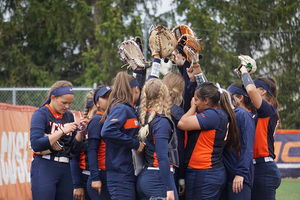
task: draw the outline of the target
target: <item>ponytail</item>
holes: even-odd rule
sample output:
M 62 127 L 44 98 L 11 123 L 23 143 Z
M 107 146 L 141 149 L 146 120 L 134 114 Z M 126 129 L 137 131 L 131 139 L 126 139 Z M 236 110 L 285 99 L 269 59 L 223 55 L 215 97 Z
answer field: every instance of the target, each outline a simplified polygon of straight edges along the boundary
M 92 102 L 94 101 L 94 97 L 95 89 L 91 91 L 86 95 L 85 106 L 85 108 L 83 117 L 86 118 L 88 115 L 91 109 L 93 108 L 94 104 Z M 95 114 L 96 110 L 95 110 L 93 114 L 92 112 L 92 117 Z
M 112 90 L 109 96 L 107 104 L 107 107 L 100 122 L 103 123 L 107 117 L 109 112 L 115 105 L 120 104 L 129 104 L 133 105 L 133 98 L 132 89 L 130 86 L 130 82 L 137 80 L 131 75 L 129 75 L 125 72 L 123 71 L 118 73 L 113 82 L 113 85 Z
M 230 104 L 227 92 L 226 93 L 225 91 L 220 94 L 220 105 L 223 110 L 225 110 L 229 117 L 229 127 L 227 140 L 227 144 L 230 150 L 234 150 L 234 149 L 238 150 L 240 148 L 240 144 L 239 139 L 238 130 L 235 117 L 235 114 Z

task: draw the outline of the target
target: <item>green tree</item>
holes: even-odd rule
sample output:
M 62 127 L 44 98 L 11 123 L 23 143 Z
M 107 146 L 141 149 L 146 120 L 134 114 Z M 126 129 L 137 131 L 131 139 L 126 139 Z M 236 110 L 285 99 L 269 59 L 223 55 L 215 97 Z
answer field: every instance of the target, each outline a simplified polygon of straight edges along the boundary
M 138 36 L 142 37 L 142 25 L 140 15 L 141 15 L 141 11 L 136 10 L 137 2 L 132 0 L 126 1 L 99 1 L 101 0 L 95 2 L 94 6 L 95 12 L 93 17 L 95 22 L 94 33 L 94 40 L 90 41 L 86 51 L 83 51 L 83 67 L 85 74 L 74 81 L 87 85 L 91 85 L 94 81 L 101 84 L 110 84 L 111 80 L 115 77 L 116 73 L 120 71 L 123 64 L 118 57 L 118 45 L 126 39 L 129 39 Z
M 233 82 L 240 81 L 231 71 L 240 64 L 240 60 L 235 57 L 240 54 L 244 54 L 253 57 L 256 61 L 258 69 L 253 78 L 260 76 L 276 77 L 279 91 L 278 99 L 281 106 L 280 113 L 282 128 L 300 128 L 300 112 L 299 90 L 300 80 L 299 75 L 299 55 L 300 51 L 298 47 L 300 43 L 299 12 L 300 4 L 299 0 L 288 1 L 260 0 L 246 0 L 242 1 L 238 0 L 231 1 L 209 0 L 175 0 L 178 14 L 186 16 L 184 23 L 189 24 L 196 33 L 197 37 L 202 39 L 200 43 L 204 48 L 201 52 L 203 58 L 200 63 L 209 80 L 220 83 L 222 87 L 227 87 Z
M 96 0 L 92 1 L 88 0 L 38 0 L 18 1 L 0 0 L 1 5 L 0 18 L 0 86 L 49 86 L 58 80 L 63 79 L 71 81 L 75 85 L 90 85 L 95 82 L 109 84 L 111 80 L 121 68 L 123 64 L 118 58 L 118 45 L 124 40 L 136 36 L 142 36 L 142 28 L 140 15 L 142 11 L 136 7 L 140 5 L 148 3 L 130 0 L 118 0 L 114 1 L 108 0 Z

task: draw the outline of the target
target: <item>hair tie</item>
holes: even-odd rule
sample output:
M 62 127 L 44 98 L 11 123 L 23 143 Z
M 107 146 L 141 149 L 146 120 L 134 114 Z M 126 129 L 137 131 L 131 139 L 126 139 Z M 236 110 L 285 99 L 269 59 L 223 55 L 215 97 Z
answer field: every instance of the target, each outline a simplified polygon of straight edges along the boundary
M 221 88 L 219 83 L 216 83 L 217 89 L 218 87 L 218 92 L 222 94 L 224 89 Z
M 232 106 L 232 101 L 231 97 L 229 93 L 226 89 L 221 88 L 219 83 L 216 83 L 217 88 L 218 86 L 218 91 L 221 95 L 222 94 L 224 90 L 225 94 L 228 96 L 229 102 Z

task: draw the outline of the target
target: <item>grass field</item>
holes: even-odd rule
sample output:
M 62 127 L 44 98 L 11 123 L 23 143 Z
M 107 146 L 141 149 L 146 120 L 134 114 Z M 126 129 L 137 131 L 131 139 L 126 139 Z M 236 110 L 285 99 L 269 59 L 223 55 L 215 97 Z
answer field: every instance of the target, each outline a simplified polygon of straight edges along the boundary
M 300 179 L 282 179 L 281 184 L 279 187 L 276 191 L 276 200 L 299 200 L 300 198 Z

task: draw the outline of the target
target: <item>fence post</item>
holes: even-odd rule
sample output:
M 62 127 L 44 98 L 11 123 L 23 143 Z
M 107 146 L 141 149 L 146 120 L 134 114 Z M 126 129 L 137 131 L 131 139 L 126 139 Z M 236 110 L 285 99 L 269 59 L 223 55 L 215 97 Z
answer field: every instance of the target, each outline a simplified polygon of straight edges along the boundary
M 17 88 L 13 87 L 13 105 L 16 105 L 16 89 Z
M 96 89 L 97 88 L 97 84 L 98 83 L 94 82 L 93 87 L 93 89 Z

